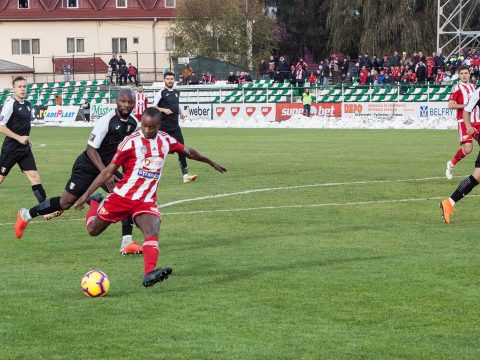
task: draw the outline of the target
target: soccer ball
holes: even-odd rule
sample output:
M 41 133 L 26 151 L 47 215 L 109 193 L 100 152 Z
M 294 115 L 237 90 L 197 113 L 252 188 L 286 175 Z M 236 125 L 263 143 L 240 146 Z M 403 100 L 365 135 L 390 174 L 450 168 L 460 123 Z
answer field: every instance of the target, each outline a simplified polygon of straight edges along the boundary
M 86 296 L 91 297 L 100 297 L 106 295 L 108 291 L 110 286 L 110 282 L 106 274 L 99 270 L 91 270 L 84 275 L 82 279 L 81 286 L 83 291 Z

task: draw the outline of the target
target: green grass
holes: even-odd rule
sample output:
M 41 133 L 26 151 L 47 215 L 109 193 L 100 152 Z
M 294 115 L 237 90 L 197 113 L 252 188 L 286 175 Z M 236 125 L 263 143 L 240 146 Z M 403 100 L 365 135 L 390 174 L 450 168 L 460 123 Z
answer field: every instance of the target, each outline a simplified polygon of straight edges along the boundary
M 158 193 L 159 203 L 248 190 L 299 185 L 440 177 L 432 180 L 370 183 L 280 189 L 183 203 L 163 208 L 160 265 L 174 267 L 174 275 L 167 281 L 147 290 L 141 285 L 142 257 L 119 257 L 120 224 L 114 225 L 97 238 L 88 237 L 83 220 L 85 212 L 70 211 L 49 223 L 38 220 L 30 225 L 22 241 L 16 240 L 11 229 L 18 208 L 35 204 L 31 189 L 16 167 L 0 187 L 0 237 L 2 241 L 0 260 L 0 359 L 311 359 L 480 359 L 480 292 L 479 288 L 480 268 L 478 229 L 478 197 L 469 196 L 460 203 L 449 227 L 441 219 L 437 200 L 452 193 L 462 177 L 449 181 L 443 177 L 445 163 L 457 150 L 455 131 L 261 130 L 184 129 L 188 144 L 199 149 L 230 169 L 225 176 L 202 164 L 190 162 L 191 172 L 199 174 L 199 181 L 184 187 L 175 157 L 168 159 Z M 84 148 L 89 129 L 35 129 L 32 134 L 33 143 L 47 145 L 34 151 L 47 193 L 52 196 L 61 194 L 75 158 Z M 94 267 L 107 273 L 112 283 L 106 298 L 88 299 L 80 290 L 81 275 Z M 455 175 L 464 176 L 472 171 L 475 154 L 458 164 Z M 428 200 L 388 203 L 380 201 L 423 198 Z M 303 205 L 358 203 L 360 204 L 299 207 Z M 141 240 L 137 229 L 133 237 Z

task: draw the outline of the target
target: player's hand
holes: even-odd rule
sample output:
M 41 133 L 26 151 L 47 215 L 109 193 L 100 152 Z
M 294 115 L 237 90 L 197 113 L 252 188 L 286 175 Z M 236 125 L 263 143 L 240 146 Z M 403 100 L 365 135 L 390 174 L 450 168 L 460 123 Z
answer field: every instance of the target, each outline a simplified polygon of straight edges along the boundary
M 222 173 L 226 173 L 227 171 L 228 170 L 221 165 L 217 163 L 213 162 L 212 162 L 211 166 L 218 171 Z
M 467 125 L 466 123 L 466 129 L 468 134 L 471 135 L 475 134 L 478 131 L 475 128 L 470 125 Z
M 116 184 L 115 183 L 115 176 L 112 176 L 109 180 L 105 182 L 105 186 L 107 187 L 109 193 L 111 193 L 113 190 Z
M 173 113 L 173 111 L 169 109 L 164 108 L 160 108 L 158 109 L 166 115 L 172 115 Z
M 20 137 L 16 140 L 20 143 L 24 145 L 26 145 L 30 143 L 31 144 L 28 136 L 18 136 Z
M 79 198 L 74 205 L 74 208 L 77 210 L 81 210 L 83 209 L 85 205 L 86 200 L 87 199 L 83 196 Z

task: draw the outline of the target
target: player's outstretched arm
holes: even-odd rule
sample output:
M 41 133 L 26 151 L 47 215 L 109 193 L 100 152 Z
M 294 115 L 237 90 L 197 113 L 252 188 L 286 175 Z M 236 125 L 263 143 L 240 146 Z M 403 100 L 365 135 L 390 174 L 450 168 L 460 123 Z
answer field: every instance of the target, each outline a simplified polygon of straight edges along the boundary
M 7 126 L 0 124 L 0 133 L 6 136 L 14 139 L 20 143 L 26 145 L 28 142 L 29 144 L 29 137 L 27 136 L 22 136 L 15 133 L 8 128 L 7 127 Z
M 112 177 L 119 168 L 116 164 L 110 163 L 96 178 L 90 186 L 86 191 L 77 201 L 74 206 L 77 211 L 83 209 L 85 203 L 88 197 L 96 190 Z
M 183 154 L 190 159 L 209 164 L 211 166 L 218 171 L 222 173 L 224 173 L 228 170 L 221 165 L 213 161 L 207 157 L 205 156 L 195 149 L 190 147 L 184 147 Z

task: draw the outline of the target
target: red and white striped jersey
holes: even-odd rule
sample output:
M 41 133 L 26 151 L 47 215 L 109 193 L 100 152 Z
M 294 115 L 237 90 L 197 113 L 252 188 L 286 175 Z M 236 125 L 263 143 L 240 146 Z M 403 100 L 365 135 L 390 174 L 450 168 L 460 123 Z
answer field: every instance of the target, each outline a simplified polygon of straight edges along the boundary
M 148 100 L 147 96 L 143 91 L 142 93 L 138 92 L 136 94 L 136 99 L 135 114 L 142 116 L 148 106 Z
M 146 202 L 151 202 L 156 200 L 156 196 L 157 188 L 167 154 L 182 151 L 185 146 L 169 135 L 163 132 L 159 132 L 155 139 L 146 139 L 141 131 L 136 131 L 125 139 L 118 147 L 117 152 L 112 160 L 115 165 L 124 167 L 124 176 L 117 184 L 113 191 L 116 194 L 131 200 L 138 200 Z
M 475 86 L 470 83 L 465 84 L 461 83 L 454 85 L 450 94 L 449 101 L 455 101 L 459 105 L 466 105 L 471 97 L 475 91 Z M 474 123 L 479 123 L 479 117 L 478 110 L 476 110 L 472 113 L 471 122 Z M 457 109 L 457 122 L 463 122 L 463 109 Z

